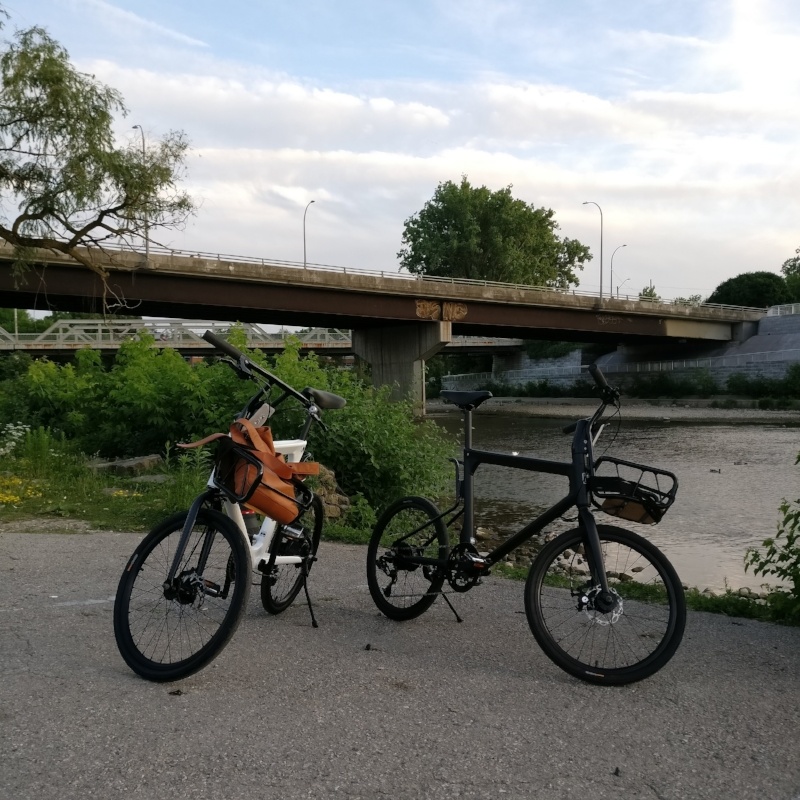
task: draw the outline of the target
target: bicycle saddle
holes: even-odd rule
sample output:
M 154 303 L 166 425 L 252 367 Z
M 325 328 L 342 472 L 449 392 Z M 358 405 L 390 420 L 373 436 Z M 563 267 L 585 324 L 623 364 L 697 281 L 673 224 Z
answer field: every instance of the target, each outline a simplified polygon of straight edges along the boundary
M 493 397 L 492 393 L 486 390 L 478 391 L 460 391 L 446 390 L 440 392 L 440 397 L 447 403 L 455 405 L 463 411 L 470 411 L 476 409 L 485 401 Z
M 340 409 L 346 405 L 346 399 L 335 394 L 321 390 L 315 389 L 307 386 L 302 392 L 304 396 L 314 401 L 318 407 L 325 410 L 332 409 Z

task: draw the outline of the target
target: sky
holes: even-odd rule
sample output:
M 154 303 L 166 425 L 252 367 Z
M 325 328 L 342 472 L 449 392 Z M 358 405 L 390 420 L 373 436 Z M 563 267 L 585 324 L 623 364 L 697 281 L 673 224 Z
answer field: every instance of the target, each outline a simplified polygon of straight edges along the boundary
M 800 4 L 795 0 L 362 0 L 207 1 L 203 0 L 2 0 L 12 19 L 4 32 L 39 24 L 66 47 L 75 66 L 122 92 L 129 113 L 116 124 L 119 141 L 144 138 L 152 142 L 171 130 L 184 130 L 191 143 L 184 185 L 199 207 L 183 231 L 158 232 L 160 244 L 181 250 L 303 262 L 304 244 L 308 263 L 397 272 L 404 222 L 432 198 L 438 183 L 467 176 L 472 184 L 496 190 L 511 185 L 514 197 L 554 210 L 560 234 L 588 244 L 594 257 L 579 274 L 581 290 L 600 289 L 601 212 L 604 291 L 637 292 L 652 283 L 663 298 L 708 296 L 719 283 L 744 271 L 776 271 L 800 246 Z

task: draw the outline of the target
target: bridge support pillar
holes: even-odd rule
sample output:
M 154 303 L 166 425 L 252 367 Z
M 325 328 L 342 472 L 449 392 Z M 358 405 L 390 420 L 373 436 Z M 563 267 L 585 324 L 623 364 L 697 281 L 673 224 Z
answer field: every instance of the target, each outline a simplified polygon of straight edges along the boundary
M 392 387 L 391 400 L 411 399 L 416 416 L 423 416 L 425 412 L 425 384 L 424 363 L 451 341 L 451 322 L 426 322 L 409 325 L 352 330 L 353 352 L 371 365 L 373 385 L 377 387 L 388 385 Z

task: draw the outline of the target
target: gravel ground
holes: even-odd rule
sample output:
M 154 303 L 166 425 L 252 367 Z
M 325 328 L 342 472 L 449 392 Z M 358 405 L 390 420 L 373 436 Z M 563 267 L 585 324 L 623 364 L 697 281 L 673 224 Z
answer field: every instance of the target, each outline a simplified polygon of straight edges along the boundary
M 668 420 L 707 423 L 779 423 L 800 424 L 800 411 L 765 410 L 750 408 L 711 408 L 708 401 L 683 400 L 673 401 L 644 401 L 623 398 L 621 412 L 622 419 Z M 598 404 L 584 399 L 555 398 L 551 399 L 535 398 L 513 398 L 502 397 L 491 399 L 480 406 L 478 414 L 521 415 L 536 417 L 577 419 L 592 416 Z M 439 400 L 427 402 L 427 412 L 431 415 L 461 413 L 458 409 Z
M 70 800 L 115 797 L 152 800 L 182 797 L 348 798 L 410 800 L 473 798 L 636 800 L 799 800 L 800 794 L 798 673 L 800 629 L 690 612 L 684 641 L 672 661 L 654 676 L 638 684 L 616 688 L 589 686 L 562 673 L 537 648 L 523 614 L 523 584 L 493 577 L 472 592 L 452 598 L 465 622 L 460 625 L 439 601 L 421 618 L 404 624 L 392 623 L 377 612 L 365 587 L 364 547 L 323 543 L 310 585 L 320 628 L 313 630 L 302 601 L 276 618 L 263 613 L 255 586 L 245 618 L 229 646 L 211 666 L 192 677 L 172 684 L 151 684 L 132 675 L 118 654 L 112 630 L 113 599 L 120 573 L 142 534 L 91 531 L 85 527 L 58 525 L 59 534 L 36 522 L 0 525 L 0 798 L 12 800 Z

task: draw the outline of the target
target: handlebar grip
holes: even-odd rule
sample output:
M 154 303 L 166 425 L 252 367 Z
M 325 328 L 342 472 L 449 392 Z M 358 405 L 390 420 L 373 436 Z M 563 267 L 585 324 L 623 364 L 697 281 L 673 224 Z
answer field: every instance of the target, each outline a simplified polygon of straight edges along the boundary
M 598 386 L 602 389 L 609 389 L 610 387 L 604 375 L 596 363 L 589 365 L 588 370 Z
M 577 422 L 574 422 L 570 424 L 561 429 L 564 434 L 566 434 L 572 433 L 576 430 L 577 426 Z
M 235 347 L 225 340 L 219 337 L 208 329 L 201 337 L 215 347 L 233 358 L 237 361 L 242 358 L 243 354 Z

